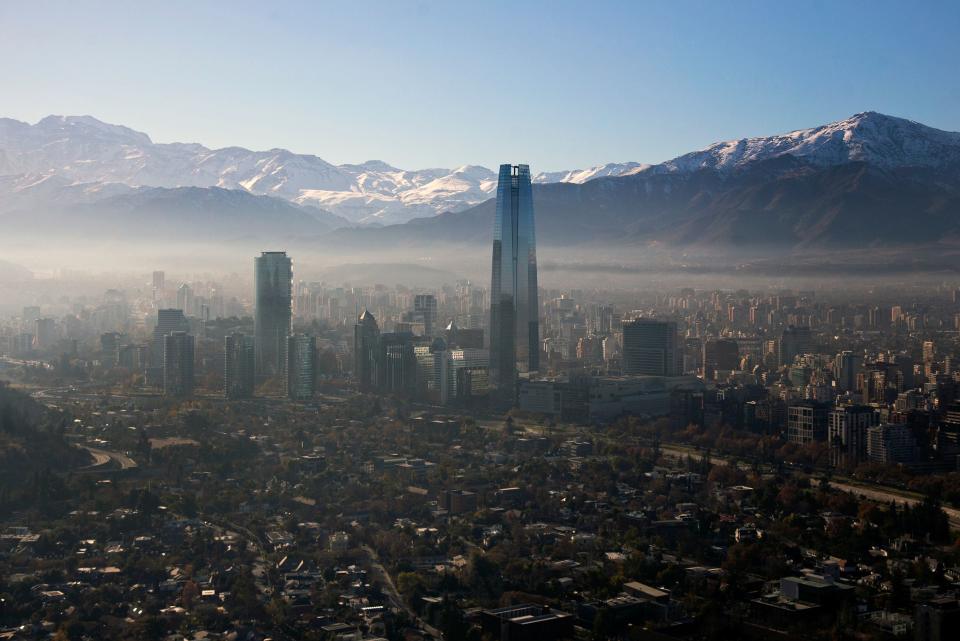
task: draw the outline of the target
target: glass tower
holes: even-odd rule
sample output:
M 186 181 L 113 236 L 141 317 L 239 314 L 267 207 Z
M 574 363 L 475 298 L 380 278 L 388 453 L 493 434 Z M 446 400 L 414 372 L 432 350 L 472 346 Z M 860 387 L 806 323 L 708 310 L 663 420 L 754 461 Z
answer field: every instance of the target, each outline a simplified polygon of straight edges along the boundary
M 490 382 L 493 394 L 501 401 L 513 401 L 517 371 L 534 371 L 539 369 L 539 307 L 533 202 L 529 165 L 500 165 L 493 240 L 491 295 L 490 355 Z
M 256 293 L 255 326 L 256 367 L 258 374 L 268 377 L 282 375 L 286 364 L 286 354 L 287 340 L 291 330 L 292 314 L 291 298 L 292 290 L 292 262 L 285 252 L 262 252 L 261 256 L 255 258 L 255 289 Z

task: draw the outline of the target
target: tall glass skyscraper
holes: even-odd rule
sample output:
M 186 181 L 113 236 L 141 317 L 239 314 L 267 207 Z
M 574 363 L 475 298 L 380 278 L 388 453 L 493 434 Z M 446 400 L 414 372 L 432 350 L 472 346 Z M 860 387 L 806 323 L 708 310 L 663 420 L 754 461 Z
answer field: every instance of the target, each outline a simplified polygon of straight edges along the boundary
M 529 165 L 500 165 L 493 242 L 491 297 L 490 354 L 490 382 L 492 394 L 501 402 L 512 401 L 514 397 L 517 369 L 534 371 L 539 369 L 539 313 L 536 250 L 532 190 Z
M 258 374 L 269 377 L 283 374 L 286 363 L 287 338 L 291 333 L 292 311 L 291 303 L 292 285 L 292 262 L 285 252 L 262 252 L 261 256 L 255 258 L 255 280 L 256 306 L 255 313 L 256 365 Z

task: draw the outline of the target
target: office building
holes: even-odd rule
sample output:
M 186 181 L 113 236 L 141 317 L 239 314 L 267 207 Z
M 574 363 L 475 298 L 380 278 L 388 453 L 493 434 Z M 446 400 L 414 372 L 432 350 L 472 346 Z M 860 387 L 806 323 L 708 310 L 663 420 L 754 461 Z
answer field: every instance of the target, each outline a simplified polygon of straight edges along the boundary
M 235 333 L 224 337 L 224 394 L 227 399 L 247 399 L 253 397 L 255 386 L 255 347 L 254 338 L 240 333 Z
M 417 294 L 414 299 L 414 315 L 424 323 L 424 336 L 433 337 L 438 330 L 437 323 L 438 318 L 437 303 L 436 297 L 432 294 Z
M 286 353 L 287 359 L 285 380 L 286 384 L 286 392 L 289 399 L 302 401 L 311 399 L 314 394 L 317 360 L 316 341 L 315 337 L 302 334 L 288 336 Z
M 381 393 L 409 396 L 415 394 L 417 383 L 417 361 L 414 348 L 413 335 L 406 332 L 380 334 L 380 344 L 377 355 L 377 362 L 376 374 L 377 388 Z
M 165 271 L 153 271 L 152 276 L 152 282 L 153 290 L 156 292 L 162 291 L 165 286 Z
M 676 323 L 643 318 L 623 322 L 622 368 L 624 375 L 675 376 L 679 374 L 679 363 L 680 353 L 677 347 L 678 340 Z
M 539 369 L 539 313 L 537 267 L 533 201 L 529 167 L 525 165 L 512 166 L 505 164 L 500 166 L 494 227 L 490 309 L 490 373 L 491 385 L 496 391 L 496 401 L 501 404 L 513 404 L 517 370 L 535 371 Z
M 282 375 L 286 362 L 287 338 L 291 332 L 292 312 L 292 262 L 285 252 L 262 252 L 260 256 L 255 258 L 255 332 L 256 366 L 258 374 L 265 377 Z
M 162 372 L 164 361 L 164 338 L 174 332 L 189 332 L 189 325 L 182 309 L 158 309 L 157 323 L 154 328 L 151 346 L 151 367 L 158 372 Z
M 789 406 L 787 414 L 787 442 L 803 445 L 815 442 L 825 442 L 827 438 L 827 430 L 829 413 L 830 409 L 829 405 L 813 402 L 808 402 Z
M 378 353 L 380 345 L 380 331 L 375 317 L 368 310 L 364 310 L 358 317 L 354 330 L 354 376 L 361 391 L 371 391 L 377 386 L 377 368 L 379 361 Z
M 163 390 L 165 396 L 183 398 L 192 396 L 194 388 L 194 371 L 195 343 L 194 336 L 182 331 L 175 331 L 163 337 L 164 350 L 163 365 Z

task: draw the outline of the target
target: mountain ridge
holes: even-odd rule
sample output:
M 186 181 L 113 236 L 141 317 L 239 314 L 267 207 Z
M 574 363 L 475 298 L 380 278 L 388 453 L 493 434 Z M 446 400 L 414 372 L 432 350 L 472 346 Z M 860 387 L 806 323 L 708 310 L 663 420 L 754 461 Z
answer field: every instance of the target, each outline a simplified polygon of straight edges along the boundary
M 198 143 L 155 143 L 148 135 L 125 126 L 106 123 L 91 116 L 50 116 L 32 124 L 0 117 L 0 176 L 40 177 L 56 173 L 72 184 L 117 183 L 132 187 L 215 187 L 244 190 L 253 194 L 272 196 L 303 205 L 311 205 L 350 219 L 354 223 L 394 223 L 468 208 L 491 197 L 496 187 L 496 173 L 488 168 L 468 164 L 453 168 L 399 169 L 381 160 L 369 160 L 359 164 L 335 165 L 313 154 L 299 154 L 279 147 L 258 152 L 234 145 L 213 150 Z M 557 180 L 579 181 L 634 169 L 639 163 L 625 163 L 555 173 Z M 541 182 L 547 181 L 546 173 L 536 178 Z
M 960 135 L 876 112 L 863 112 L 836 122 L 777 135 L 720 142 L 656 165 L 614 162 L 585 170 L 540 174 L 533 180 L 539 242 L 563 246 L 594 243 L 733 246 L 830 247 L 956 241 L 960 230 Z M 380 160 L 336 166 L 316 157 L 279 149 L 255 153 L 235 146 L 213 151 L 194 143 L 169 143 L 157 148 L 174 152 L 143 155 L 144 134 L 88 117 L 49 117 L 34 125 L 0 119 L 0 215 L 9 217 L 7 230 L 47 220 L 39 235 L 57 227 L 58 216 L 71 225 L 85 219 L 96 222 L 98 208 L 116 229 L 135 230 L 122 212 L 145 224 L 166 218 L 188 225 L 192 222 L 182 211 L 193 212 L 214 229 L 247 237 L 265 233 L 272 238 L 317 237 L 335 247 L 446 243 L 482 244 L 489 241 L 496 176 L 488 169 L 474 165 L 407 172 Z M 198 184 L 216 179 L 216 186 L 138 187 L 114 180 L 81 181 L 79 177 L 103 177 L 84 157 L 95 154 L 117 174 L 169 177 L 182 169 L 174 161 L 184 154 L 199 159 L 190 174 Z M 391 217 L 368 217 L 369 211 L 395 209 L 434 212 L 391 225 Z M 62 163 L 44 172 L 14 172 L 42 161 Z M 304 186 L 328 173 L 332 189 L 313 189 Z M 30 151 L 39 141 L 45 145 L 40 161 Z M 6 143 L 13 135 L 21 142 L 16 155 Z M 75 129 L 84 132 L 82 146 L 69 136 Z M 172 203 L 172 212 L 156 207 L 158 201 Z M 350 229 L 358 218 L 369 222 L 364 228 Z M 37 138 L 24 143 L 25 132 Z M 22 217 L 35 209 L 40 215 Z

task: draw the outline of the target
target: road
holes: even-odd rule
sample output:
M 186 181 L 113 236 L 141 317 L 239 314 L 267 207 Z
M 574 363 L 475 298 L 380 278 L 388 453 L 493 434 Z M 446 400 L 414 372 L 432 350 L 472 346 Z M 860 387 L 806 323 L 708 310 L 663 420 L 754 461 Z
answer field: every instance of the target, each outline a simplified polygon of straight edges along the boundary
M 867 499 L 901 505 L 915 505 L 921 501 L 922 497 L 891 489 L 874 486 L 867 486 L 840 481 L 828 481 L 830 487 Z M 951 507 L 941 506 L 948 518 L 951 528 L 960 529 L 960 510 Z
M 380 561 L 378 555 L 374 549 L 367 545 L 363 545 L 362 548 L 368 555 L 370 559 L 371 568 L 375 574 L 379 575 L 380 582 L 385 586 L 384 592 L 394 609 L 404 611 L 415 621 L 420 625 L 422 629 L 435 639 L 442 639 L 443 635 L 440 631 L 422 621 L 412 609 L 407 606 L 396 587 L 389 573 L 384 567 Z
M 850 482 L 846 479 L 826 481 L 831 488 L 852 494 L 859 497 L 881 502 L 902 505 L 915 505 L 923 499 L 918 495 L 888 487 Z M 703 452 L 685 446 L 670 444 L 662 444 L 661 451 L 666 455 L 674 458 L 681 459 L 688 457 L 698 461 L 703 459 Z M 960 529 L 960 509 L 941 506 L 948 518 L 951 528 Z M 725 465 L 731 462 L 729 458 L 711 453 L 711 461 L 716 463 Z M 749 470 L 749 466 L 741 462 L 739 467 Z
M 108 464 L 112 461 L 119 465 L 121 470 L 127 470 L 137 468 L 137 463 L 131 457 L 121 452 L 103 449 L 85 445 L 77 444 L 76 447 L 86 450 L 94 458 L 94 462 L 82 469 L 86 471 L 92 471 Z

